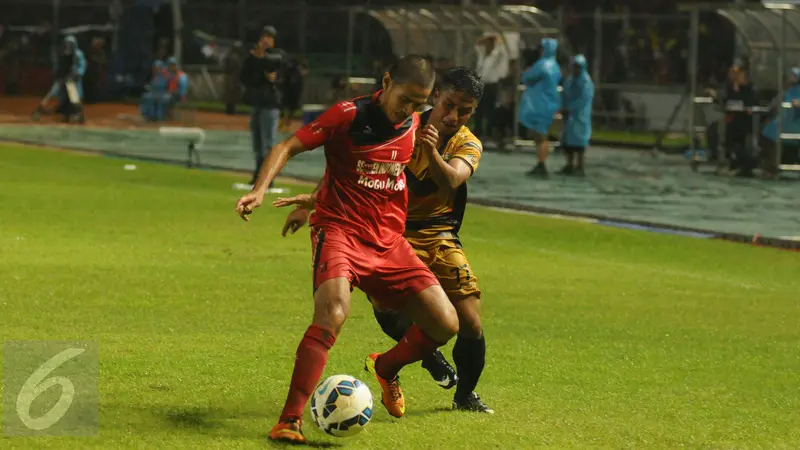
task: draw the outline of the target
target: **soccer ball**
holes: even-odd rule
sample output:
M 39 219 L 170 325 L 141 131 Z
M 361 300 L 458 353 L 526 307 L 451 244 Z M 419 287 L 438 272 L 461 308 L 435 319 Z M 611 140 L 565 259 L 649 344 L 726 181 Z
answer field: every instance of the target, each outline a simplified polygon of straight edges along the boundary
M 339 437 L 349 437 L 361 432 L 371 419 L 373 412 L 373 401 L 371 393 L 367 385 L 353 377 L 348 375 L 334 375 L 321 382 L 314 391 L 311 401 L 311 412 L 315 423 L 323 431 L 328 434 Z

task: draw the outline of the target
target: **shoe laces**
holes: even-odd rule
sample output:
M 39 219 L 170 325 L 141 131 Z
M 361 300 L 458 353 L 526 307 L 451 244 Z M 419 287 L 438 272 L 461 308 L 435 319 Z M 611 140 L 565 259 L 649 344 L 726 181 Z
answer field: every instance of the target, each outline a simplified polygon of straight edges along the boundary
M 399 377 L 397 377 L 393 380 L 389 380 L 387 383 L 392 400 L 397 401 L 402 397 L 401 387 L 400 384 Z
M 483 407 L 485 406 L 481 400 L 478 394 L 473 392 L 473 393 L 468 397 L 467 402 L 474 406 Z
M 300 419 L 288 419 L 283 421 L 283 423 L 290 425 L 292 429 L 296 431 L 300 431 L 301 429 L 302 423 Z

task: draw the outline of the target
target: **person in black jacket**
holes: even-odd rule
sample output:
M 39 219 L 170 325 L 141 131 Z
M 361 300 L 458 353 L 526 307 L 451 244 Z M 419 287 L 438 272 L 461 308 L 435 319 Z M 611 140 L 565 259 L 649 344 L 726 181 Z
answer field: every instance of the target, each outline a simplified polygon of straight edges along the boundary
M 299 58 L 289 58 L 288 62 L 285 66 L 285 77 L 282 87 L 282 95 L 283 117 L 281 129 L 287 132 L 295 115 L 301 108 L 305 79 L 309 71 L 305 61 Z
M 740 66 L 734 72 L 731 77 L 724 102 L 727 112 L 724 120 L 726 120 L 725 133 L 726 152 L 730 162 L 729 169 L 740 176 L 752 176 L 752 171 L 757 165 L 757 160 L 752 140 L 753 122 L 754 118 L 750 109 L 758 104 L 755 88 L 749 78 L 746 66 Z
M 242 64 L 240 79 L 246 90 L 244 99 L 253 109 L 250 124 L 253 150 L 255 154 L 256 165 L 250 184 L 254 184 L 260 169 L 270 150 L 277 142 L 277 137 L 280 120 L 281 97 L 280 78 L 286 58 L 285 54 L 282 50 L 275 48 L 275 39 L 277 32 L 273 26 L 265 26 L 261 32 L 257 43 L 247 56 Z

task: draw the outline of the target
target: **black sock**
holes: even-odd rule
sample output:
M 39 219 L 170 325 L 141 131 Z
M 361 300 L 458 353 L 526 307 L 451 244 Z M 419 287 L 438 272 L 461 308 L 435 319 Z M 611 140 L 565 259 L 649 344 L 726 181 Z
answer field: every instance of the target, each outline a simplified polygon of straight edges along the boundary
M 386 335 L 387 335 L 396 341 L 400 341 L 412 324 L 405 316 L 399 313 L 391 312 L 380 312 L 374 309 L 374 314 L 377 321 Z
M 465 399 L 474 391 L 485 365 L 485 359 L 486 347 L 484 335 L 477 339 L 472 339 L 458 336 L 453 351 L 453 358 L 459 379 L 455 395 L 455 399 Z

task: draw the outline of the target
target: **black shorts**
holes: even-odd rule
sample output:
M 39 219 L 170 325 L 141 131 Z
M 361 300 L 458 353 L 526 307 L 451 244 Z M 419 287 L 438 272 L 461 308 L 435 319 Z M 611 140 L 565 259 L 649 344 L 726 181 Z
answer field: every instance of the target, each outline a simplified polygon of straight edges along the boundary
M 572 146 L 566 145 L 563 150 L 575 153 L 581 153 L 585 152 L 586 148 L 587 147 L 581 146 Z

